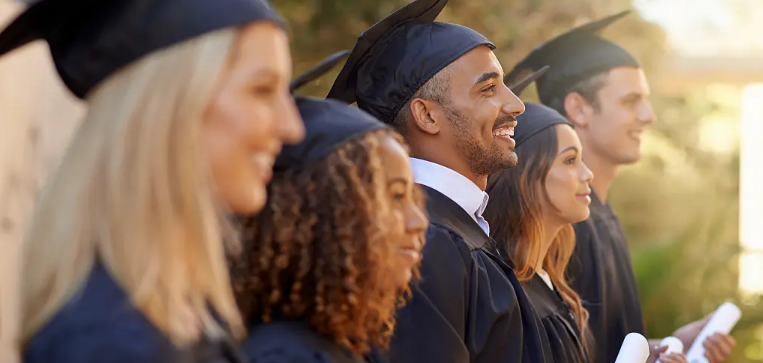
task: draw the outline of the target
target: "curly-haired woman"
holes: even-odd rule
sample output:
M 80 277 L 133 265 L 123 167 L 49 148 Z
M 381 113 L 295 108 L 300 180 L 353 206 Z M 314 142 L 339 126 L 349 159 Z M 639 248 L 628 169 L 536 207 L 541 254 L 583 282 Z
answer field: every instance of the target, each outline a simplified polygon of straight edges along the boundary
M 421 194 L 414 184 L 406 150 L 400 136 L 361 110 L 332 100 L 298 99 L 297 104 L 306 126 L 307 136 L 302 143 L 285 148 L 275 165 L 275 174 L 268 190 L 268 203 L 258 216 L 245 221 L 243 254 L 232 264 L 233 285 L 242 314 L 252 325 L 250 337 L 242 344 L 251 362 L 357 362 L 374 347 L 383 349 L 388 345 L 394 322 L 394 311 L 417 268 L 424 233 L 428 223 L 423 211 Z

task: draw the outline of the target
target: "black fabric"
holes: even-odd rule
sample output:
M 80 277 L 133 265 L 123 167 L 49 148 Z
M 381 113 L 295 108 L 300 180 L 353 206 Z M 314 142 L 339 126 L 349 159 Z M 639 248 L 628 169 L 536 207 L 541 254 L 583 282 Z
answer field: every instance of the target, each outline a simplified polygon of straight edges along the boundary
M 23 351 L 23 363 L 105 363 L 233 363 L 245 362 L 243 356 L 230 339 L 215 340 L 205 339 L 191 346 L 178 348 L 147 319 L 138 309 L 131 305 L 128 297 L 103 266 L 98 264 L 93 269 L 83 289 L 74 295 L 39 332 L 32 337 Z
M 645 331 L 637 287 L 627 243 L 619 220 L 609 205 L 602 205 L 595 192 L 591 194 L 590 216 L 587 220 L 574 225 L 576 234 L 576 248 L 567 271 L 570 284 L 579 294 L 590 314 L 589 325 L 595 341 L 595 350 L 594 361 L 598 363 L 609 363 L 614 362 L 624 339 L 627 334 L 634 332 L 644 335 Z
M 357 101 L 359 107 L 386 123 L 391 123 L 398 112 L 404 105 L 423 84 L 445 67 L 469 51 L 479 46 L 487 46 L 494 50 L 494 45 L 482 35 L 471 29 L 457 24 L 433 22 L 448 0 L 417 0 L 396 11 L 361 34 L 347 62 L 337 78 L 328 96 L 351 104 Z
M 523 92 L 527 87 L 538 79 L 546 73 L 550 67 L 548 66 L 544 66 L 539 69 L 535 71 L 523 78 L 519 80 L 512 80 L 508 73 L 504 78 L 504 82 L 517 97 L 520 97 Z
M 561 98 L 571 91 L 573 86 L 577 83 L 588 78 L 614 68 L 623 66 L 640 67 L 641 63 L 622 47 L 598 36 L 603 29 L 615 21 L 630 13 L 630 11 L 626 11 L 580 26 L 558 36 L 534 49 L 529 55 L 517 64 L 507 76 L 508 83 L 515 82 L 525 73 L 540 69 L 545 66 L 550 66 L 549 70 L 536 81 L 539 97 L 542 103 L 547 104 L 556 98 Z
M 291 92 L 293 92 L 303 86 L 319 78 L 329 71 L 348 56 L 350 52 L 348 50 L 344 50 L 331 55 L 320 62 L 291 81 L 289 88 Z
M 512 363 L 517 362 L 536 363 L 551 362 L 549 347 L 538 316 L 513 271 L 498 254 L 495 243 L 460 206 L 442 194 L 422 185 L 427 195 L 427 208 L 430 220 L 421 268 L 422 280 L 412 285 L 412 299 L 400 310 L 388 360 L 393 363 L 418 363 L 427 362 L 450 363 Z
M 555 363 L 589 363 L 590 359 L 585 352 L 582 336 L 576 319 L 571 309 L 556 291 L 550 289 L 540 276 L 536 274 L 533 278 L 522 285 L 540 316 L 542 324 L 549 341 Z
M 296 103 L 304 123 L 306 132 L 304 140 L 292 145 L 285 145 L 282 151 L 276 159 L 274 167 L 275 172 L 302 166 L 310 162 L 318 160 L 326 156 L 339 146 L 352 139 L 358 137 L 371 131 L 388 127 L 372 116 L 359 109 L 338 101 L 304 97 L 296 97 Z
M 65 85 L 79 98 L 84 98 L 90 90 L 114 72 L 150 53 L 208 32 L 224 28 L 241 26 L 257 21 L 270 21 L 283 27 L 283 22 L 278 13 L 264 0 L 42 0 L 32 5 L 9 25 L 0 35 L 0 56 L 37 39 L 45 39 L 49 44 L 54 63 Z
M 363 358 L 356 356 L 329 338 L 320 335 L 311 329 L 303 322 L 281 322 L 257 325 L 251 329 L 249 337 L 242 342 L 241 347 L 246 354 L 250 363 L 359 363 L 366 362 Z
M 543 130 L 558 124 L 565 124 L 574 127 L 572 123 L 556 111 L 544 105 L 535 103 L 529 103 L 525 103 L 525 112 L 517 117 L 517 125 L 514 129 L 514 136 L 512 137 L 515 141 L 515 147 L 519 147 L 522 143 Z

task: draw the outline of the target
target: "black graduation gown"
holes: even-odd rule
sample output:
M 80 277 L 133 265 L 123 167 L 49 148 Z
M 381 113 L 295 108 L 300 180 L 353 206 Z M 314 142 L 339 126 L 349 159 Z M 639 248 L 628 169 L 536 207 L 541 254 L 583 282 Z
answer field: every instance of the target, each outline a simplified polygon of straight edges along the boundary
M 524 283 L 524 288 L 540 317 L 549 341 L 555 363 L 589 363 L 590 359 L 585 353 L 581 334 L 572 311 L 556 290 L 551 289 L 537 273 L 532 279 Z
M 294 322 L 275 322 L 268 324 L 259 324 L 252 329 L 248 338 L 243 341 L 241 347 L 249 359 L 249 363 L 362 363 L 366 361 L 356 356 L 332 340 L 319 334 L 302 322 L 292 321 Z
M 182 349 L 176 348 L 167 337 L 157 330 L 141 312 L 131 305 L 127 296 L 102 265 L 96 264 L 82 290 L 77 292 L 38 333 L 31 338 L 23 352 L 23 362 L 28 363 L 103 363 L 236 363 L 245 361 L 236 346 L 228 338 L 216 341 L 206 340 Z
M 591 193 L 590 218 L 574 225 L 576 234 L 576 248 L 567 271 L 570 284 L 579 294 L 590 314 L 589 324 L 594 340 L 594 362 L 609 363 L 614 362 L 625 336 L 633 331 L 644 335 L 644 327 L 636 282 L 627 243 L 619 220 L 609 205 L 603 205 L 594 193 Z
M 547 362 L 548 346 L 538 317 L 513 271 L 498 254 L 494 242 L 458 204 L 435 190 L 422 185 L 427 196 L 427 208 L 430 220 L 421 270 L 422 280 L 412 285 L 412 299 L 399 312 L 389 354 L 389 363 L 484 363 Z

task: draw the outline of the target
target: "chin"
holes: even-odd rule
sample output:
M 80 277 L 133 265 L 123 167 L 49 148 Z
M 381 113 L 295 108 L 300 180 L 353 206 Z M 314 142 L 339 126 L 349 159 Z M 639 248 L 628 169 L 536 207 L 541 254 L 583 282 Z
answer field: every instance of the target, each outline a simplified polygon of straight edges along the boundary
M 567 215 L 567 223 L 573 224 L 576 223 L 584 221 L 590 216 L 590 211 L 588 207 L 586 206 L 585 208 L 581 208 Z
M 641 160 L 642 156 L 642 153 L 639 147 L 634 150 L 631 150 L 620 155 L 619 161 L 618 164 L 632 164 L 637 162 Z
M 498 171 L 510 168 L 516 167 L 518 164 L 518 157 L 515 152 L 513 150 L 506 154 L 500 164 L 500 169 L 495 171 Z
M 265 186 L 248 188 L 240 193 L 235 193 L 240 197 L 233 199 L 233 198 L 229 201 L 228 206 L 231 211 L 239 215 L 255 215 L 263 209 L 267 200 L 267 192 Z
M 398 284 L 400 288 L 405 288 L 410 282 L 412 278 L 412 269 L 408 268 L 399 276 L 398 280 Z
M 590 215 L 590 211 L 588 207 L 586 207 L 585 210 L 580 212 L 577 217 L 575 221 L 571 222 L 572 223 L 576 223 L 581 222 L 587 219 Z

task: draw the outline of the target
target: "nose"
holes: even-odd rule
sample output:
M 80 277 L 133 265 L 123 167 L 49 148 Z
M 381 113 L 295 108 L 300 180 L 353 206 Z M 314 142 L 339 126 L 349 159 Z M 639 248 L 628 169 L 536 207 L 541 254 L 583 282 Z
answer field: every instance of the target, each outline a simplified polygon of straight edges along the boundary
M 412 204 L 409 208 L 406 209 L 405 220 L 406 234 L 419 234 L 424 232 L 428 227 L 429 222 L 427 217 L 420 207 L 416 204 Z
M 276 126 L 278 136 L 282 139 L 284 143 L 291 144 L 301 141 L 305 135 L 305 129 L 303 121 L 297 109 L 294 99 L 291 95 L 285 95 L 276 110 L 277 119 Z
M 505 89 L 503 103 L 501 111 L 505 114 L 511 116 L 516 117 L 524 113 L 525 109 L 524 103 L 506 86 L 502 84 L 502 88 Z
M 650 102 L 648 100 L 644 100 L 640 106 L 638 110 L 638 120 L 642 123 L 649 125 L 655 122 L 656 117 L 653 109 Z
M 594 177 L 593 173 L 587 166 L 584 162 L 581 162 L 581 166 L 580 179 L 583 182 L 587 183 L 591 183 Z

